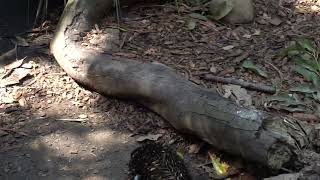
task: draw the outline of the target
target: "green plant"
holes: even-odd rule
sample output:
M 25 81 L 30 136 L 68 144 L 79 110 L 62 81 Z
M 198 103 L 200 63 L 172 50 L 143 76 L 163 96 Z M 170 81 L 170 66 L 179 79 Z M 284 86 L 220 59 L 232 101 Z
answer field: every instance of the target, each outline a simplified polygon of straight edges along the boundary
M 319 56 L 320 52 L 320 48 L 313 41 L 306 39 L 297 39 L 294 45 L 288 48 L 284 51 L 283 55 L 287 57 L 294 62 L 294 68 L 295 72 L 301 75 L 307 82 L 294 86 L 289 89 L 290 92 L 284 93 L 268 98 L 267 102 L 271 104 L 277 108 L 275 109 L 282 109 L 291 112 L 304 112 L 310 109 L 314 111 L 320 116 L 319 106 L 320 98 L 320 58 Z M 276 105 L 274 104 L 276 101 Z M 317 102 L 319 103 L 312 103 Z
M 320 84 L 320 61 L 319 57 L 320 51 L 318 47 L 317 47 L 315 43 L 307 39 L 301 39 L 297 40 L 294 46 L 288 48 L 286 52 L 287 56 L 293 60 L 295 64 L 295 71 L 301 75 L 305 78 L 305 80 L 312 82 L 312 83 L 315 88 L 319 88 Z
M 181 6 L 181 1 L 179 0 L 175 0 L 175 7 L 179 15 L 180 13 L 179 7 Z
M 118 26 L 119 28 L 120 26 L 120 0 L 113 0 L 114 5 L 116 13 L 117 20 Z

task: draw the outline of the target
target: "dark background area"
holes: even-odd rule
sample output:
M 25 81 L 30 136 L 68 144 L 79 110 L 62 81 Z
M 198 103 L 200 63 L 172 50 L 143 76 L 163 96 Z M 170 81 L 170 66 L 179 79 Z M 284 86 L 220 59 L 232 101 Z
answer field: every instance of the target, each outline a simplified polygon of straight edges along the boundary
M 18 33 L 21 33 L 31 28 L 33 24 L 35 17 L 39 0 L 11 0 L 9 1 L 4 1 L 1 3 L 0 10 L 0 34 L 2 37 L 5 36 L 10 36 L 14 35 Z
M 0 11 L 0 55 L 4 53 L 13 48 L 14 48 L 14 44 L 10 40 L 9 38 L 18 35 L 22 34 L 27 31 L 31 30 L 33 28 L 36 15 L 38 6 L 40 0 L 6 0 L 1 2 Z M 64 0 L 52 0 L 48 2 L 48 13 L 64 4 Z

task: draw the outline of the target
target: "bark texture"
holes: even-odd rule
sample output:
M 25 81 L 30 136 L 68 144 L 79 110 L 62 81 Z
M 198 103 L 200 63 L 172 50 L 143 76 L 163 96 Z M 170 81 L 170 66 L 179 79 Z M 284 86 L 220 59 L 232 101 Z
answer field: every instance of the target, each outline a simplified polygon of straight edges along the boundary
M 309 147 L 311 136 L 316 130 L 312 127 L 298 122 L 298 121 L 277 115 L 242 107 L 229 100 L 222 97 L 217 93 L 197 86 L 178 75 L 170 67 L 157 63 L 142 63 L 127 59 L 116 58 L 106 54 L 86 50 L 80 46 L 81 34 L 86 31 L 105 13 L 112 8 L 112 0 L 69 0 L 58 25 L 55 36 L 51 44 L 51 51 L 62 68 L 74 79 L 79 83 L 95 91 L 108 96 L 133 99 L 157 113 L 172 124 L 179 131 L 190 133 L 203 139 L 217 148 L 233 154 L 239 155 L 248 160 L 255 161 L 272 168 L 278 169 L 289 163 L 297 160 L 302 149 Z

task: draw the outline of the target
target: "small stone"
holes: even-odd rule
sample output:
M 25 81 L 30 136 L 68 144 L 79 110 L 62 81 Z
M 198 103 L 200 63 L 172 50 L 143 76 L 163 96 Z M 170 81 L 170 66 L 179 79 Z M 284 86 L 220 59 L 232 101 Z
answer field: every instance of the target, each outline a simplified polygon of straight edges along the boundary
M 41 117 L 45 117 L 46 115 L 46 113 L 44 112 L 40 112 L 39 115 Z
M 218 12 L 212 12 L 215 11 L 221 11 L 224 9 L 220 9 L 226 6 L 223 4 L 227 4 L 231 2 L 233 6 L 232 7 L 231 11 L 225 16 L 220 20 L 222 20 L 228 23 L 237 24 L 245 23 L 249 23 L 253 21 L 254 17 L 254 8 L 252 0 L 211 0 L 210 4 L 210 8 L 211 14 L 215 14 Z M 217 5 L 220 5 L 222 7 L 221 8 L 215 8 L 213 7 L 217 7 Z M 228 9 L 225 10 L 226 12 Z
M 224 47 L 221 49 L 228 51 L 226 50 L 230 50 L 234 48 L 234 46 L 233 45 L 229 45 Z
M 269 23 L 273 25 L 278 26 L 282 23 L 282 20 L 281 19 L 276 17 L 277 18 L 271 18 L 269 21 Z
M 88 116 L 85 114 L 80 114 L 78 117 L 82 119 L 86 119 Z
M 217 68 L 213 66 L 210 67 L 210 72 L 212 72 L 214 74 L 218 73 L 217 72 Z

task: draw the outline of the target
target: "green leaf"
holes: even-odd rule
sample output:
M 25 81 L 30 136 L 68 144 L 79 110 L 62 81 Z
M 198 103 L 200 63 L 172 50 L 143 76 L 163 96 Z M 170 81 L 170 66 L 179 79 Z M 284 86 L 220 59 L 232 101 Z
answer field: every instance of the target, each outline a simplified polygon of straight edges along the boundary
M 313 94 L 313 99 L 319 102 L 320 102 L 320 91 L 317 91 L 317 92 Z
M 305 108 L 301 107 L 283 107 L 282 109 L 287 111 L 290 112 L 304 112 L 307 110 Z
M 267 78 L 268 76 L 268 74 L 264 71 L 260 69 L 261 68 L 254 64 L 253 63 L 251 60 L 247 60 L 243 62 L 242 67 L 243 67 L 247 69 L 251 70 L 257 73 L 261 76 Z
M 314 93 L 318 91 L 312 86 L 308 84 L 302 84 L 304 85 L 300 85 L 296 87 L 291 88 L 290 91 L 294 92 L 309 93 Z
M 315 46 L 314 48 L 313 42 L 307 39 L 301 39 L 297 40 L 298 45 L 301 45 L 299 46 L 306 50 L 313 53 L 314 52 L 316 51 Z
M 198 13 L 193 13 L 189 14 L 190 17 L 196 19 L 206 21 L 208 21 L 208 18 L 207 17 L 202 15 Z
M 220 158 L 216 157 L 216 155 L 212 154 L 209 153 L 209 154 L 211 161 L 212 164 L 216 174 L 220 176 L 221 175 L 225 175 L 227 172 L 229 168 L 229 167 L 230 166 L 225 163 L 221 162 Z
M 196 21 L 193 19 L 189 19 L 187 26 L 188 30 L 194 30 L 196 26 Z
M 300 54 L 300 51 L 295 49 L 293 50 L 291 50 L 287 51 L 287 55 L 290 56 L 295 56 Z
M 316 73 L 318 72 L 317 67 L 318 69 L 317 65 L 318 66 L 316 62 L 316 61 L 307 60 L 301 57 L 301 56 L 299 57 L 295 57 L 293 58 L 295 63 L 298 65 L 303 67 L 307 69 Z
M 300 50 L 296 45 L 292 45 L 294 46 L 291 46 L 281 51 L 280 55 L 281 57 L 290 56 L 294 56 L 300 54 Z
M 314 85 L 317 87 L 319 87 L 320 83 L 320 79 L 318 75 L 314 72 L 310 71 L 304 67 L 300 66 L 295 66 L 295 71 L 304 77 L 307 81 L 311 81 L 313 84 Z
M 291 95 L 287 94 L 283 94 L 281 95 L 273 96 L 269 97 L 267 101 L 272 102 L 272 101 L 281 102 L 282 105 L 287 106 L 292 106 L 303 105 L 303 104 L 297 96 L 296 94 Z
M 184 153 L 180 151 L 178 151 L 176 152 L 179 158 L 183 160 L 184 158 Z
M 306 111 L 305 104 L 305 103 L 301 101 L 297 94 L 281 94 L 283 95 L 272 96 L 268 98 L 268 101 L 271 102 L 278 102 L 276 106 L 277 107 L 280 109 L 285 110 L 291 112 L 302 112 Z

